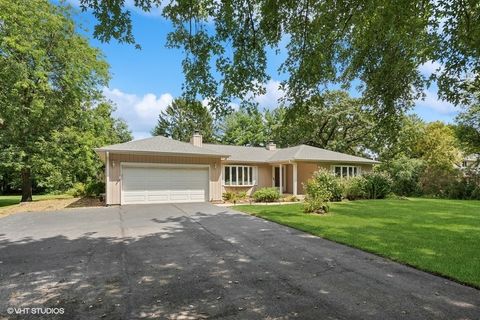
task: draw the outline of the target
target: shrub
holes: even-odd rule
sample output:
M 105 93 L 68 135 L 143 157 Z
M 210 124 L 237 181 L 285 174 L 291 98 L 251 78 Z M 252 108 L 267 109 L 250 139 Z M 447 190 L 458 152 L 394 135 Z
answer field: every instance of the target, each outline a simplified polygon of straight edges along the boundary
M 457 172 L 457 175 L 452 175 L 448 183 L 445 188 L 444 196 L 453 199 L 462 199 L 466 200 L 471 199 L 479 199 L 478 194 L 480 186 L 480 176 L 479 176 L 473 172 Z
M 386 197 L 391 191 L 392 180 L 388 174 L 383 172 L 379 172 L 373 171 L 362 176 L 365 180 L 363 191 L 368 199 L 382 199 Z
M 254 200 L 257 202 L 272 202 L 277 201 L 280 197 L 280 193 L 278 189 L 273 187 L 268 187 L 270 188 L 262 188 L 257 190 L 253 195 Z
M 99 196 L 100 194 L 105 193 L 105 183 L 102 181 L 94 180 L 96 181 L 91 181 L 86 184 L 85 187 L 85 194 L 89 196 Z
M 455 172 L 455 170 L 451 169 L 446 170 L 446 169 L 427 166 L 423 172 L 420 178 L 420 183 L 423 194 L 427 196 L 434 197 L 447 197 L 449 192 L 448 189 L 452 187 L 448 186 L 454 181 L 459 178 L 458 172 Z
M 304 211 L 310 213 L 325 213 L 329 211 L 328 202 L 331 197 L 332 199 L 332 193 L 323 185 L 319 184 L 318 180 L 314 179 L 309 179 L 304 185 L 306 195 L 304 205 Z
M 68 189 L 66 193 L 74 197 L 84 196 L 85 194 L 85 185 L 79 181 L 72 186 L 72 188 Z
M 480 186 L 477 186 L 472 192 L 470 196 L 470 199 L 473 200 L 480 200 Z
M 324 189 L 326 192 L 323 194 L 330 194 L 328 201 L 341 201 L 343 193 L 343 188 L 341 180 L 337 177 L 330 171 L 325 169 L 321 169 L 314 173 L 312 179 L 316 185 L 315 189 Z M 314 186 L 310 186 L 311 189 Z
M 379 169 L 388 173 L 392 179 L 392 192 L 401 196 L 409 196 L 420 195 L 422 191 L 420 187 L 420 178 L 424 169 L 424 162 L 420 159 L 413 159 L 403 155 L 399 156 L 399 157 L 381 164 Z
M 358 177 L 353 177 L 349 179 L 345 179 L 344 182 L 344 198 L 348 199 L 349 200 L 356 200 L 363 199 L 367 198 L 366 187 L 366 181 L 364 177 L 362 176 L 356 176 Z
M 247 198 L 247 192 L 244 191 L 240 192 L 234 192 L 228 191 L 224 193 L 223 194 L 222 196 L 225 201 L 229 201 L 234 202 L 239 200 L 243 200 Z
M 231 201 L 233 200 L 235 196 L 234 192 L 232 192 L 226 191 L 228 192 L 224 192 L 222 195 L 223 200 L 227 201 Z
M 287 195 L 289 196 L 285 196 L 283 199 L 284 202 L 296 202 L 300 200 L 294 195 Z

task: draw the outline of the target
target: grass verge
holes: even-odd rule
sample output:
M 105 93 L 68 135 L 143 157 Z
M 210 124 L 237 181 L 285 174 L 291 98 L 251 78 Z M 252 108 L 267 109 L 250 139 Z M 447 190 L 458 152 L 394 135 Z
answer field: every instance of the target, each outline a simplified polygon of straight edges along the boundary
M 425 199 L 416 198 L 405 200 L 371 200 L 335 203 L 331 203 L 331 212 L 324 216 L 304 213 L 302 204 L 264 206 L 260 205 L 246 205 L 236 206 L 235 209 L 341 243 L 380 255 L 417 268 L 434 273 L 480 288 L 480 201 Z

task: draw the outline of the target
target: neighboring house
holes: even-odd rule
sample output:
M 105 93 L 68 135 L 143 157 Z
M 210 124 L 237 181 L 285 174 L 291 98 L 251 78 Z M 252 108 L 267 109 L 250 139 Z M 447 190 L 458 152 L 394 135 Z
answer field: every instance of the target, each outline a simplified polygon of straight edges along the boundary
M 470 169 L 474 169 L 479 170 L 480 168 L 480 154 L 473 154 L 466 156 L 462 161 L 462 162 L 459 167 L 460 169 L 465 170 Z
M 265 147 L 253 147 L 207 144 L 203 144 L 201 135 L 195 132 L 189 144 L 160 136 L 103 147 L 95 150 L 106 164 L 106 204 L 117 204 L 209 201 L 220 201 L 225 191 L 245 191 L 249 194 L 262 187 L 277 187 L 282 193 L 303 194 L 303 184 L 320 168 L 326 168 L 343 177 L 355 176 L 371 170 L 376 161 L 364 158 L 303 145 L 278 150 L 272 142 Z

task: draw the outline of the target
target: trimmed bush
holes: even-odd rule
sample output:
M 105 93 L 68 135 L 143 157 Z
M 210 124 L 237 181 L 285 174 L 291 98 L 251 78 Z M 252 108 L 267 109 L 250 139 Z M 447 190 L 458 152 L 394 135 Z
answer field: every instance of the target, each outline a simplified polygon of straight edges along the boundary
M 269 187 L 267 188 L 262 188 L 257 190 L 253 195 L 255 202 L 273 202 L 279 200 L 280 196 L 280 193 L 278 189 L 273 187 Z
M 294 195 L 289 195 L 282 198 L 283 202 L 296 202 L 300 200 Z
M 304 185 L 306 195 L 304 205 L 304 211 L 308 213 L 325 213 L 329 211 L 328 202 L 331 197 L 332 199 L 332 194 L 330 190 L 323 185 L 319 183 L 319 181 L 315 179 L 309 179 Z
M 363 175 L 365 182 L 363 190 L 365 192 L 366 198 L 371 199 L 384 199 L 390 194 L 391 190 L 392 181 L 390 177 L 387 173 L 381 172 L 376 172 L 374 171 Z
M 88 196 L 98 196 L 103 193 L 105 193 L 105 183 L 102 181 L 94 180 L 96 181 L 91 181 L 86 184 L 85 187 L 85 194 Z
M 320 169 L 313 174 L 312 182 L 317 184 L 316 188 L 320 189 L 320 188 L 325 190 L 324 194 L 329 194 L 328 201 L 341 201 L 343 193 L 343 186 L 340 178 L 336 177 L 334 173 L 328 170 L 324 169 Z
M 344 198 L 348 199 L 349 200 L 356 200 L 363 199 L 367 198 L 366 187 L 366 181 L 364 177 L 362 176 L 356 176 L 358 177 L 354 177 L 347 179 L 344 180 Z
M 72 196 L 75 197 L 85 196 L 85 186 L 83 183 L 79 182 L 77 182 L 66 192 L 67 194 Z
M 243 200 L 247 198 L 247 192 L 243 191 L 241 192 L 227 192 L 223 193 L 222 198 L 226 201 L 234 202 L 239 200 Z

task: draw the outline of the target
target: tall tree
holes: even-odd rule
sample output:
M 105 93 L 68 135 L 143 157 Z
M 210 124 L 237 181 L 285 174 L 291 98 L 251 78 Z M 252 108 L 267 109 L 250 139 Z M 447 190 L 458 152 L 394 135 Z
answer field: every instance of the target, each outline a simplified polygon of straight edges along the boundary
M 423 133 L 416 142 L 415 149 L 416 157 L 424 160 L 427 166 L 448 170 L 452 169 L 461 161 L 461 153 L 458 147 L 458 142 L 456 138 L 454 129 L 440 121 L 436 121 L 427 124 L 424 129 Z
M 10 152 L 20 168 L 22 180 L 22 201 L 32 201 L 32 176 L 36 170 L 33 159 L 43 152 L 43 141 L 48 141 L 52 133 L 72 125 L 100 94 L 99 89 L 108 83 L 108 66 L 104 60 L 100 51 L 91 47 L 86 39 L 77 33 L 68 8 L 54 5 L 46 0 L 22 0 L 16 1 L 0 0 L 0 106 L 0 116 L 4 121 L 2 128 L 2 143 Z
M 395 138 L 388 140 L 384 139 L 381 135 L 376 134 L 372 136 L 373 144 L 372 150 L 378 154 L 381 161 L 389 161 L 404 156 L 408 158 L 418 158 L 419 156 L 418 151 L 419 141 L 425 133 L 425 129 L 426 123 L 416 115 L 408 115 L 400 118 L 399 124 L 399 128 L 395 133 Z
M 37 186 L 48 191 L 61 190 L 66 190 L 77 182 L 87 183 L 98 180 L 103 180 L 103 164 L 99 159 L 94 149 L 102 146 L 130 141 L 132 136 L 125 122 L 112 116 L 114 109 L 109 103 L 102 102 L 95 107 L 84 111 L 74 124 L 52 132 L 50 136 L 37 142 L 38 148 L 43 151 L 35 155 L 32 160 L 36 169 L 35 181 Z
M 158 123 L 152 131 L 152 135 L 159 135 L 172 138 L 178 140 L 188 142 L 190 139 L 194 131 L 198 130 L 202 133 L 204 142 L 216 142 L 214 131 L 213 118 L 207 107 L 203 106 L 201 102 L 197 101 L 187 101 L 183 99 L 175 99 L 167 108 L 166 110 L 161 112 L 158 119 Z
M 350 97 L 348 93 L 344 91 L 327 91 L 326 93 L 316 96 L 296 107 L 298 111 L 285 117 L 283 128 L 283 144 L 289 145 L 306 144 L 336 151 L 357 154 L 361 154 L 371 147 L 372 135 L 375 128 L 375 124 L 371 111 L 363 105 L 361 100 Z
M 480 100 L 479 102 L 471 106 L 457 116 L 456 120 L 457 124 L 456 132 L 458 137 L 467 153 L 480 153 Z
M 264 146 L 269 139 L 264 120 L 263 114 L 256 108 L 247 108 L 241 107 L 238 111 L 234 111 L 226 117 L 221 125 L 222 139 L 222 143 L 234 145 L 253 146 Z
M 480 2 L 475 0 L 431 0 L 421 1 L 399 0 L 361 0 L 344 1 L 324 0 L 282 1 L 260 0 L 232 1 L 202 0 L 195 1 L 185 0 L 171 1 L 165 4 L 160 0 L 134 1 L 135 6 L 146 11 L 163 4 L 163 15 L 171 21 L 174 27 L 168 37 L 167 46 L 184 49 L 185 55 L 183 63 L 186 94 L 193 99 L 200 95 L 209 98 L 217 110 L 234 98 L 242 99 L 250 93 L 261 94 L 269 77 L 267 70 L 267 49 L 286 50 L 286 57 L 279 70 L 288 76 L 283 84 L 288 93 L 286 97 L 296 103 L 315 96 L 332 82 L 348 86 L 357 80 L 365 103 L 372 106 L 381 118 L 396 117 L 411 106 L 431 81 L 437 80 L 440 96 L 455 104 L 468 104 L 472 97 L 472 91 L 480 85 Z M 113 38 L 129 43 L 135 43 L 130 12 L 124 1 L 79 0 L 83 8 L 92 10 L 99 23 L 95 28 L 95 36 L 104 42 Z M 423 76 L 418 67 L 427 62 L 439 63 L 438 67 L 429 78 Z

